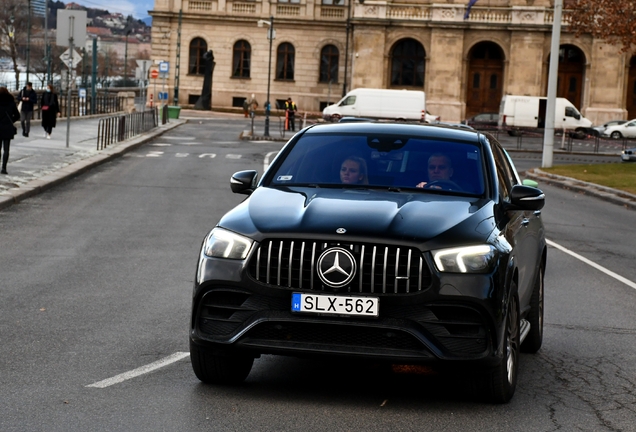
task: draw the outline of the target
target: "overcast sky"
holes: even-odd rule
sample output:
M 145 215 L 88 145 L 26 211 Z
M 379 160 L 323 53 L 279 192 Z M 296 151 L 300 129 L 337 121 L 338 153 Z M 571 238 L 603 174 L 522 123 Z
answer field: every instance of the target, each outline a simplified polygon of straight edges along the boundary
M 148 11 L 153 9 L 154 5 L 154 0 L 61 0 L 65 3 L 73 2 L 87 7 L 107 10 L 112 13 L 120 13 L 126 16 L 132 14 L 135 19 L 142 19 L 149 16 Z

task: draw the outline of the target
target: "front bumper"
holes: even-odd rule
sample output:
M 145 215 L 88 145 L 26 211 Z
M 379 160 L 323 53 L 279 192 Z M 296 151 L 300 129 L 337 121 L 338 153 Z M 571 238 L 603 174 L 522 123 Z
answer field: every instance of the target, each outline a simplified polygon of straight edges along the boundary
M 481 364 L 496 364 L 500 356 L 498 336 L 502 323 L 495 318 L 502 315 L 496 311 L 497 299 L 492 298 L 494 275 L 450 275 L 422 292 L 406 295 L 380 295 L 380 316 L 376 318 L 345 317 L 330 315 L 300 314 L 291 311 L 292 293 L 300 290 L 268 286 L 249 277 L 243 263 L 204 258 L 200 264 L 199 276 L 217 274 L 222 267 L 223 281 L 199 279 L 195 286 L 190 337 L 195 344 L 222 349 L 242 350 L 256 356 L 263 354 L 310 356 L 329 355 L 397 362 L 421 363 L 470 362 Z M 469 291 L 454 288 L 459 285 L 465 286 L 466 278 L 470 278 Z

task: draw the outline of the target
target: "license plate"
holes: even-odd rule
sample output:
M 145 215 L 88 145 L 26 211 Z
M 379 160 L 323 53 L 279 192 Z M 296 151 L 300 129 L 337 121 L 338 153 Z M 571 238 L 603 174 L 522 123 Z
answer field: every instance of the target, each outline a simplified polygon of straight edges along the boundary
M 374 297 L 359 297 L 328 295 L 321 295 L 301 293 L 292 293 L 292 312 L 299 312 L 359 316 L 377 317 L 379 308 L 379 299 Z

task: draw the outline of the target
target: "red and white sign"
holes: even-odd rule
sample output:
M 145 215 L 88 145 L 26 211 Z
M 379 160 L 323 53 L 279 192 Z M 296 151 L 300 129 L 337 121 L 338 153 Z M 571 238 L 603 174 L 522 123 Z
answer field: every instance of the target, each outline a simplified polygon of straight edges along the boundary
M 159 71 L 156 69 L 152 69 L 150 72 L 150 76 L 153 80 L 154 79 L 158 78 L 159 74 Z

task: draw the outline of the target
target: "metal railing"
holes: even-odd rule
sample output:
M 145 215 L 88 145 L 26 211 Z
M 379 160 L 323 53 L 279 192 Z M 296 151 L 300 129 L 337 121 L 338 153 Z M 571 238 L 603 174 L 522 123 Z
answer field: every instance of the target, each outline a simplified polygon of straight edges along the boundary
M 95 114 L 106 114 L 124 111 L 126 104 L 126 97 L 101 95 L 96 96 L 95 103 L 95 113 L 91 113 L 92 103 L 92 98 L 89 94 L 86 98 L 80 98 L 75 95 L 71 97 L 69 108 L 70 107 L 70 116 L 81 116 Z M 67 108 L 67 98 L 65 97 L 58 96 L 62 117 L 68 115 Z
M 98 125 L 97 150 L 101 150 L 114 143 L 120 142 L 133 137 L 150 130 L 158 126 L 158 110 L 155 108 L 146 111 L 108 117 L 100 119 Z
M 126 97 L 105 94 L 96 96 L 95 101 L 95 113 L 91 113 L 91 104 L 92 98 L 89 94 L 86 98 L 81 98 L 76 94 L 71 96 L 70 107 L 72 117 L 96 114 L 109 114 L 124 111 L 126 106 Z M 61 116 L 66 117 L 67 97 L 58 93 L 58 100 Z M 40 105 L 41 95 L 38 95 L 38 103 L 34 105 L 33 120 L 41 120 L 42 116 Z

